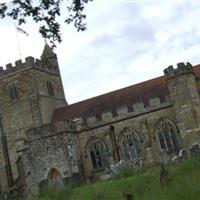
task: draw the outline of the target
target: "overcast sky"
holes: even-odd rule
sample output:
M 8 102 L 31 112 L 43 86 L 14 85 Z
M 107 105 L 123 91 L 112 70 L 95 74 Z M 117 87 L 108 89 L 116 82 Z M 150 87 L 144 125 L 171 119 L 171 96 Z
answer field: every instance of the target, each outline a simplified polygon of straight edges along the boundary
M 62 26 L 62 31 L 63 43 L 58 45 L 55 51 L 58 56 L 66 97 L 68 103 L 73 103 L 114 90 L 128 86 L 158 76 L 163 75 L 163 70 L 169 65 L 188 61 L 195 65 L 200 63 L 200 1 L 162 1 L 163 3 L 159 1 L 94 0 L 94 2 L 88 4 L 86 9 L 88 29 L 84 32 L 77 32 L 73 26 L 65 25 Z M 15 28 L 12 20 L 4 20 L 0 22 L 0 67 L 6 64 L 27 56 L 31 56 L 39 58 L 43 49 L 44 41 L 39 34 L 37 26 L 29 24 L 22 27 L 29 33 L 29 38 L 22 34 L 16 34 Z M 19 49 L 17 43 L 17 36 L 22 56 L 19 55 Z

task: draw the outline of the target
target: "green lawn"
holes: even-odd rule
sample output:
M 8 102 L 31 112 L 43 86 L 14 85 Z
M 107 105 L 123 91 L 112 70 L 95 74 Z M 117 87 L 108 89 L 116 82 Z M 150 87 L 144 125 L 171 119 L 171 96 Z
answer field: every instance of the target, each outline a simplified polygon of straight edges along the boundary
M 102 181 L 97 183 L 91 184 L 87 184 L 80 187 L 72 188 L 68 186 L 65 190 L 59 191 L 53 189 L 49 189 L 45 192 L 39 196 L 26 199 L 27 200 L 125 200 L 126 195 L 130 193 L 134 193 L 134 200 L 200 200 L 200 159 L 194 159 L 168 167 L 168 180 L 164 187 L 162 188 L 159 181 L 160 167 L 155 167 L 150 169 L 134 171 L 132 170 L 126 170 L 111 180 L 107 181 Z

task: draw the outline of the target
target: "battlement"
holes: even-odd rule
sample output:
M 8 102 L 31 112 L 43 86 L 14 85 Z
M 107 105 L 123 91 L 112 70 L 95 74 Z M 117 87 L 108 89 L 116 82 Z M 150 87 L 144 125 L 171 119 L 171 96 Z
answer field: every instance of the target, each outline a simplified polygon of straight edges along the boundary
M 115 113 L 112 111 L 108 111 L 100 114 L 100 117 L 98 116 L 93 115 L 86 118 L 80 118 L 72 120 L 76 125 L 77 132 L 78 131 L 83 130 L 88 128 L 92 128 L 103 124 L 112 122 L 126 118 L 137 116 L 141 114 L 143 114 L 156 110 L 161 109 L 170 105 L 171 105 L 171 101 L 169 99 L 163 103 L 159 97 L 156 97 L 154 98 L 149 99 L 149 106 L 146 107 L 143 102 L 142 102 L 127 106 L 125 105 L 118 108 L 117 109 Z M 131 106 L 131 110 L 130 108 Z
M 165 76 L 169 79 L 185 74 L 188 74 L 193 73 L 193 69 L 192 65 L 188 62 L 186 62 L 186 64 L 182 62 L 177 64 L 177 68 L 175 70 L 172 65 L 165 69 L 164 72 Z
M 6 64 L 5 68 L 4 69 L 1 65 L 0 70 L 0 78 L 5 76 L 13 74 L 17 72 L 32 68 L 36 68 L 44 71 L 56 74 L 59 74 L 59 70 L 58 67 L 48 65 L 42 60 L 34 58 L 30 56 L 25 58 L 25 62 L 24 62 L 21 60 L 19 60 L 15 61 L 15 65 L 12 65 L 12 63 Z

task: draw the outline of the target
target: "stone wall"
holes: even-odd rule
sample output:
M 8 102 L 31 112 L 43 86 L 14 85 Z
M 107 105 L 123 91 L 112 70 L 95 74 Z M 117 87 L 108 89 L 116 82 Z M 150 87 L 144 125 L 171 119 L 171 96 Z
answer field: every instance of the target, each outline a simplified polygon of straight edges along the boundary
M 117 109 L 117 116 L 113 117 L 112 113 L 103 113 L 101 116 L 101 120 L 97 120 L 95 116 L 87 118 L 84 123 L 83 119 L 79 119 L 75 120 L 77 125 L 78 134 L 81 157 L 85 177 L 89 177 L 94 175 L 95 171 L 92 169 L 90 157 L 87 153 L 86 148 L 87 144 L 91 137 L 97 137 L 102 139 L 105 143 L 108 148 L 108 151 L 111 152 L 111 156 L 109 157 L 109 161 L 110 165 L 117 162 L 114 155 L 116 150 L 114 148 L 110 134 L 110 128 L 113 127 L 114 129 L 114 133 L 116 138 L 118 151 L 120 155 L 120 159 L 123 159 L 122 152 L 119 145 L 119 137 L 122 130 L 127 127 L 131 130 L 137 132 L 141 140 L 141 145 L 144 156 L 144 165 L 151 165 L 154 163 L 159 163 L 161 158 L 160 157 L 160 153 L 159 140 L 157 135 L 155 135 L 154 130 L 156 123 L 161 117 L 165 117 L 176 121 L 176 118 L 174 110 L 170 101 L 166 102 L 160 103 L 159 98 L 155 98 L 150 100 L 150 106 L 145 108 L 142 103 L 134 104 L 132 112 L 128 112 L 128 108 L 124 106 L 125 107 Z
M 183 142 L 184 147 L 188 148 L 192 146 L 195 142 L 199 143 L 200 125 L 200 103 L 198 86 L 193 70 L 191 63 L 178 63 L 175 69 L 171 66 L 164 70 L 168 86 L 170 92 L 171 100 L 174 106 L 174 110 L 176 114 L 176 118 L 177 124 L 179 128 Z
M 66 102 L 63 88 L 62 83 L 61 77 L 50 73 L 45 73 L 42 71 L 33 70 L 33 76 L 35 77 L 35 81 L 37 89 L 38 94 L 38 98 L 39 106 L 41 114 L 42 122 L 41 124 L 46 124 L 50 122 L 52 117 L 53 112 L 55 108 L 66 105 Z M 54 92 L 54 96 L 50 96 L 48 93 L 47 86 L 47 81 L 51 83 Z
M 25 183 L 26 181 L 25 195 L 34 193 L 38 193 L 40 188 L 41 183 L 49 182 L 49 174 L 52 169 L 58 170 L 61 174 L 62 179 L 66 182 L 72 179 L 73 175 L 81 173 L 79 168 L 80 162 L 80 155 L 76 135 L 73 130 L 68 123 L 69 122 L 65 122 L 55 126 L 53 125 L 46 125 L 39 128 L 28 130 L 28 139 L 26 143 L 27 148 L 22 152 L 22 159 L 24 163 L 25 173 Z

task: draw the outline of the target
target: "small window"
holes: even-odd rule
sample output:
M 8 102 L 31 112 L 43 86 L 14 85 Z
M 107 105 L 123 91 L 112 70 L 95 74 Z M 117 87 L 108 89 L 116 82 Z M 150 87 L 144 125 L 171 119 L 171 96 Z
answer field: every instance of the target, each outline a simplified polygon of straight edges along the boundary
M 14 101 L 18 99 L 18 95 L 17 88 L 15 84 L 13 84 L 8 87 L 8 92 L 10 97 L 12 101 Z
M 51 96 L 55 96 L 55 94 L 53 88 L 53 87 L 50 81 L 47 81 L 47 86 L 48 94 Z

